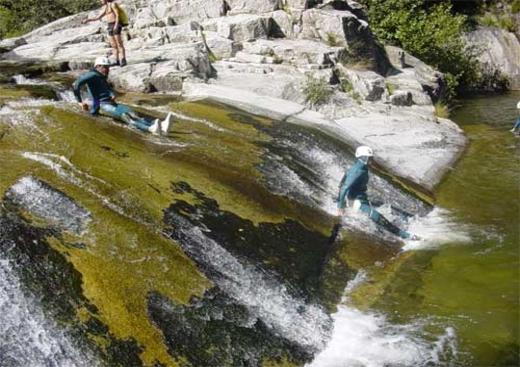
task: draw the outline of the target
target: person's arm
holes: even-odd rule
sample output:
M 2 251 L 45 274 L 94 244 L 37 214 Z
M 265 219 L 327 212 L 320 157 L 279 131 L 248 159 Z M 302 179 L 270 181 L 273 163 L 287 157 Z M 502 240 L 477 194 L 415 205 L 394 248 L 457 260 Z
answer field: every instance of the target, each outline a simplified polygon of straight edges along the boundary
M 343 185 L 347 177 L 347 173 L 349 172 L 345 172 L 345 173 L 342 178 L 338 186 L 338 187 L 340 190 Z
M 342 187 L 341 185 L 338 201 L 338 208 L 341 209 L 345 208 L 345 201 L 347 194 L 350 189 L 356 182 L 360 177 L 361 175 L 361 171 L 357 169 L 352 169 L 344 176 L 344 180 L 342 180 Z
M 78 103 L 81 107 L 82 109 L 87 110 L 88 110 L 88 104 L 82 101 L 81 92 L 81 87 L 89 80 L 91 76 L 87 73 L 82 75 L 73 83 L 73 89 L 74 95 Z
M 100 13 L 96 17 L 92 18 L 88 18 L 83 20 L 82 23 L 83 24 L 93 21 L 95 21 L 99 20 L 105 16 L 107 9 L 106 7 L 109 5 L 106 5 Z

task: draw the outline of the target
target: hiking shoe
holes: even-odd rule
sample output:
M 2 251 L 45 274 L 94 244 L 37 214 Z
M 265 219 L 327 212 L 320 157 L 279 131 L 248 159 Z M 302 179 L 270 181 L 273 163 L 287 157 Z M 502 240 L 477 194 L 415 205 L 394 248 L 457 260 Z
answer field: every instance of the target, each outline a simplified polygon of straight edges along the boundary
M 168 134 L 171 128 L 172 118 L 173 116 L 171 112 L 169 112 L 165 119 L 161 122 L 161 128 L 162 132 Z
M 126 58 L 122 58 L 119 64 L 122 68 L 123 67 L 127 65 L 127 61 Z
M 153 123 L 148 129 L 149 132 L 155 135 L 161 135 L 161 124 L 159 119 L 155 119 Z

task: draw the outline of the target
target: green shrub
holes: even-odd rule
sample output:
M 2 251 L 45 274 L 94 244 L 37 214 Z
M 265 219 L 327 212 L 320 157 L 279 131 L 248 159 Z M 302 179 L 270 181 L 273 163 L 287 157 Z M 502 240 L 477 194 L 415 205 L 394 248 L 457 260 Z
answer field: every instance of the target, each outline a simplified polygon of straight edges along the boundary
M 327 44 L 332 47 L 335 47 L 339 45 L 339 43 L 337 39 L 337 35 L 333 32 L 327 32 L 326 34 L 327 40 Z
M 352 92 L 353 91 L 353 87 L 352 84 L 349 79 L 345 78 L 342 78 L 340 82 L 340 88 L 343 92 L 348 93 Z
M 362 0 L 367 7 L 370 24 L 377 37 L 385 43 L 400 46 L 415 56 L 438 69 L 442 72 L 451 76 L 449 81 L 451 90 L 446 93 L 446 99 L 455 96 L 454 91 L 459 91 L 468 85 L 474 84 L 478 75 L 478 63 L 473 51 L 465 47 L 465 43 L 461 36 L 466 24 L 467 19 L 465 15 L 452 13 L 451 2 L 435 2 L 424 0 Z
M 520 12 L 520 0 L 514 0 L 511 6 L 511 11 L 514 15 L 515 14 L 519 12 Z
M 386 87 L 387 91 L 388 91 L 389 95 L 392 95 L 395 91 L 397 88 L 397 86 L 395 84 L 388 82 L 385 83 Z
M 487 13 L 482 16 L 477 17 L 477 20 L 478 24 L 485 26 L 492 27 L 498 27 L 498 22 L 496 18 L 493 14 Z
M 442 118 L 449 118 L 450 114 L 450 112 L 449 107 L 445 104 L 441 102 L 437 102 L 434 106 L 435 110 L 435 116 Z
M 0 0 L 0 38 L 15 36 L 29 32 L 33 29 L 51 22 L 62 17 L 74 14 L 78 12 L 95 8 L 100 6 L 99 1 L 93 0 Z
M 308 103 L 313 107 L 323 104 L 329 101 L 330 98 L 333 93 L 332 89 L 327 82 L 325 78 L 315 78 L 311 76 L 308 76 L 304 85 L 303 90 L 307 103 Z
M 508 15 L 496 15 L 489 13 L 487 13 L 482 16 L 477 17 L 477 22 L 482 25 L 485 26 L 501 28 L 510 32 L 514 32 L 516 27 L 514 19 Z
M 501 28 L 510 32 L 514 32 L 516 28 L 515 21 L 509 16 L 505 15 L 498 18 L 498 24 L 499 28 Z

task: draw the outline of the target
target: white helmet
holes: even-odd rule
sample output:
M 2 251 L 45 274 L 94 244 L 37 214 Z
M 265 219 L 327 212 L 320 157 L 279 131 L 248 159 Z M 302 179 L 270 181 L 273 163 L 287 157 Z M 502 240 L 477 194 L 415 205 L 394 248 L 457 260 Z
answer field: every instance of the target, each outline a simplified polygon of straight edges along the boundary
M 370 147 L 366 146 L 361 146 L 357 148 L 355 153 L 355 157 L 358 158 L 363 157 L 361 156 L 372 157 L 373 155 L 373 151 Z
M 94 66 L 111 66 L 112 64 L 108 57 L 98 57 L 95 59 Z

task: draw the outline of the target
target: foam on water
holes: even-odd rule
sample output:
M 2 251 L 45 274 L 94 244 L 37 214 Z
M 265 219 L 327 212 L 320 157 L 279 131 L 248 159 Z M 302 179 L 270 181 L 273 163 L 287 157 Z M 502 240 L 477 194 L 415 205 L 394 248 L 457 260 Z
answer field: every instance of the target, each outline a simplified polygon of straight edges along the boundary
M 282 195 L 302 198 L 311 199 L 314 197 L 314 190 L 293 170 L 277 160 L 275 155 L 271 154 L 270 157 L 270 169 L 274 170 L 275 174 L 280 178 L 270 183 L 270 188 L 275 192 Z
M 175 118 L 180 119 L 192 122 L 200 123 L 205 125 L 217 131 L 222 132 L 227 131 L 227 130 L 218 126 L 210 121 L 203 119 L 195 118 L 178 112 L 170 111 L 169 110 L 166 112 L 170 112 Z
M 130 216 L 120 207 L 112 202 L 106 197 L 100 194 L 89 181 L 96 181 L 102 184 L 107 184 L 102 180 L 92 176 L 78 169 L 65 157 L 53 154 L 34 152 L 23 152 L 22 157 L 41 163 L 49 168 L 66 181 L 84 189 L 100 200 L 105 206 L 121 215 L 133 220 L 140 222 L 139 218 L 135 218 Z
M 59 100 L 69 103 L 77 103 L 74 93 L 70 90 L 63 90 L 56 93 Z
M 59 329 L 55 324 L 46 318 L 39 305 L 37 299 L 24 293 L 22 287 L 9 262 L 0 258 L 0 365 L 12 367 L 71 367 L 75 366 L 84 367 L 99 366 L 100 364 L 86 352 L 77 347 L 64 331 Z
M 90 213 L 81 207 L 69 198 L 51 187 L 32 177 L 26 176 L 17 181 L 7 192 L 6 196 L 11 200 L 33 214 L 51 222 L 61 228 L 79 234 L 83 232 L 90 221 Z
M 334 327 L 331 339 L 326 348 L 316 355 L 314 361 L 307 365 L 307 367 L 334 367 L 338 366 L 353 367 L 364 367 L 407 366 L 414 367 L 418 366 L 439 365 L 443 360 L 443 356 L 455 356 L 457 352 L 456 335 L 453 328 L 447 327 L 442 335 L 436 337 L 435 341 L 427 341 L 417 335 L 424 334 L 422 322 L 406 325 L 391 324 L 384 315 L 372 312 L 362 312 L 356 309 L 341 304 L 333 315 Z M 360 272 L 356 278 L 348 284 L 346 291 L 346 298 L 351 290 L 364 281 L 364 273 Z
M 201 229 L 192 225 L 185 219 L 175 214 L 173 218 L 176 226 L 175 236 L 179 237 L 183 249 L 192 257 L 209 268 L 213 275 L 212 279 L 219 287 L 223 291 L 237 302 L 247 307 L 251 314 L 263 321 L 274 333 L 312 351 L 316 351 L 322 349 L 329 337 L 330 329 L 330 318 L 321 307 L 313 304 L 307 304 L 302 300 L 291 295 L 288 289 L 273 276 L 244 261 L 240 261 L 216 242 L 205 235 Z
M 419 241 L 414 241 L 406 240 L 403 250 L 415 250 L 432 248 L 449 243 L 468 243 L 472 241 L 470 234 L 471 229 L 468 225 L 462 224 L 454 219 L 449 211 L 442 208 L 436 207 L 424 217 L 414 217 L 409 222 L 408 231 L 417 235 L 422 239 Z
M 12 126 L 24 126 L 32 128 L 35 128 L 34 117 L 39 114 L 39 110 L 29 109 L 25 110 L 19 109 L 18 104 L 20 102 L 8 102 L 0 108 L 0 123 L 6 123 Z
M 21 75 L 13 75 L 12 80 L 18 85 L 50 85 L 54 84 L 54 83 L 39 79 L 35 78 L 27 78 L 23 75 L 19 74 Z

